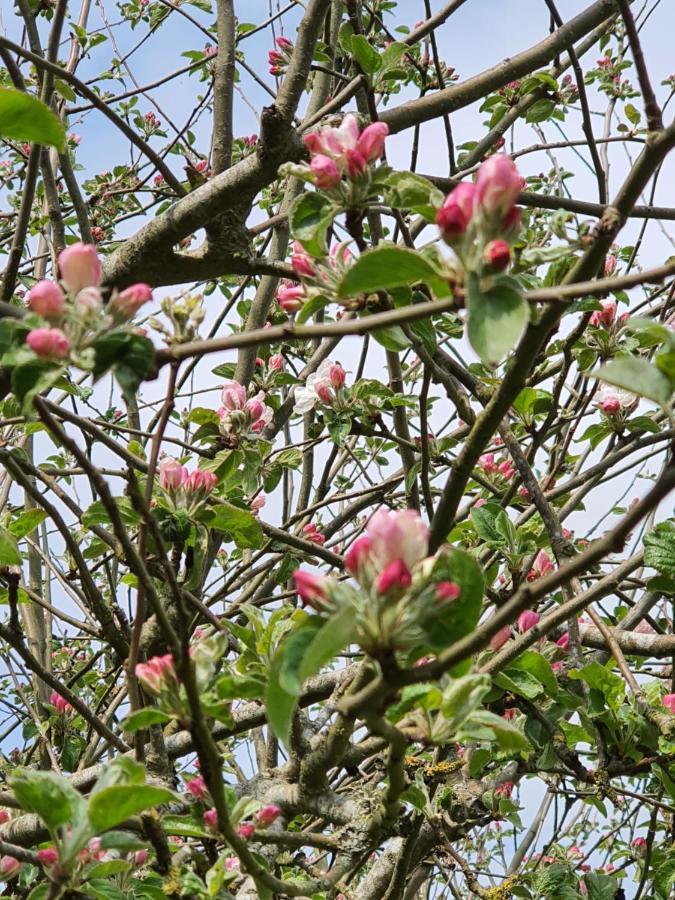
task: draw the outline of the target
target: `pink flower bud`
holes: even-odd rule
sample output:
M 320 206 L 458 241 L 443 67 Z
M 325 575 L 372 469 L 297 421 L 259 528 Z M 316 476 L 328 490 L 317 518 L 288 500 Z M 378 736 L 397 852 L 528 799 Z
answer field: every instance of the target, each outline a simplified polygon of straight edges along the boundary
M 92 245 L 78 242 L 66 248 L 59 254 L 58 265 L 62 280 L 70 291 L 75 294 L 84 288 L 92 286 L 96 287 L 100 284 L 101 276 L 101 265 L 96 248 Z
M 241 838 L 248 841 L 254 835 L 256 830 L 254 825 L 250 823 L 245 823 L 238 828 L 237 833 Z
M 497 632 L 490 640 L 489 645 L 490 649 L 495 651 L 501 648 L 511 637 L 511 631 L 509 626 L 505 626 Z
M 486 474 L 492 474 L 498 472 L 498 467 L 495 461 L 494 453 L 487 453 L 479 457 L 478 464 Z
M 498 239 L 489 242 L 485 247 L 483 253 L 483 258 L 486 264 L 494 271 L 502 271 L 508 267 L 510 262 L 511 254 L 509 246 L 504 240 Z
M 554 570 L 553 564 L 547 553 L 542 549 L 536 554 L 532 567 L 526 577 L 526 581 L 532 581 L 548 574 Z
M 301 276 L 312 277 L 317 273 L 311 256 L 307 253 L 302 245 L 299 241 L 295 241 L 293 245 L 293 253 L 291 259 L 291 265 L 296 275 Z
M 189 780 L 186 784 L 186 790 L 197 800 L 202 801 L 206 799 L 208 793 L 208 789 L 204 779 L 201 775 Z
M 38 859 L 41 864 L 46 867 L 53 866 L 58 860 L 58 853 L 53 847 L 42 849 L 37 852 Z
M 54 319 L 60 317 L 63 311 L 65 303 L 65 296 L 61 288 L 56 282 L 49 280 L 42 280 L 35 285 L 30 291 L 28 297 L 28 304 L 31 311 L 45 318 Z
M 385 146 L 385 140 L 389 132 L 389 128 L 387 124 L 383 122 L 376 122 L 369 125 L 361 132 L 356 145 L 357 152 L 364 158 L 367 163 L 372 162 L 382 157 Z
M 268 804 L 261 809 L 256 815 L 256 822 L 262 827 L 269 827 L 281 814 L 281 810 L 276 804 Z
M 134 853 L 134 866 L 140 867 L 146 864 L 148 860 L 149 855 L 147 849 L 142 848 Z
M 347 551 L 344 556 L 344 565 L 348 572 L 353 575 L 358 575 L 360 569 L 366 562 L 371 551 L 372 543 L 369 537 L 364 535 L 353 542 Z
M 289 50 L 293 48 L 293 44 L 291 40 L 283 36 L 277 37 L 275 42 L 278 47 L 284 50 Z
M 196 469 L 183 481 L 183 486 L 186 492 L 193 493 L 209 493 L 214 489 L 217 484 L 218 480 L 217 476 L 213 473 L 205 470 Z
M 603 273 L 605 277 L 609 277 L 613 274 L 616 269 L 617 265 L 617 257 L 613 255 L 608 255 L 605 260 Z
M 250 507 L 252 512 L 257 513 L 261 509 L 265 507 L 266 503 L 266 496 L 261 493 L 251 501 Z
M 218 822 L 217 812 L 215 808 L 210 809 L 205 811 L 203 814 L 202 818 L 204 826 L 209 830 L 216 830 Z
M 245 407 L 249 414 L 252 422 L 256 422 L 260 418 L 264 411 L 265 405 L 262 401 L 256 398 L 253 398 L 247 402 Z
M 79 292 L 76 296 L 74 302 L 74 306 L 75 310 L 79 315 L 84 317 L 98 313 L 103 309 L 103 299 L 100 290 L 95 287 L 88 287 Z
M 518 628 L 521 633 L 524 633 L 528 631 L 540 621 L 540 615 L 532 610 L 526 610 L 519 615 L 517 622 Z
M 367 170 L 367 159 L 356 149 L 351 149 L 346 151 L 346 156 L 347 172 L 349 177 L 353 179 L 363 175 Z
M 512 464 L 510 460 L 504 460 L 497 465 L 497 470 L 502 477 L 508 480 L 508 479 L 512 478 L 515 473 L 515 469 Z
M 345 371 L 339 363 L 335 363 L 330 366 L 329 373 L 329 379 L 332 387 L 337 390 L 343 387 L 345 383 L 346 377 Z
M 646 847 L 646 839 L 642 837 L 637 837 L 631 842 L 631 846 L 634 850 L 641 851 Z
M 366 532 L 371 541 L 372 561 L 380 571 L 393 561 L 402 559 L 409 571 L 427 555 L 428 535 L 428 528 L 417 512 L 411 509 L 401 510 L 378 509 L 368 521 Z
M 118 318 L 128 320 L 132 318 L 145 303 L 149 302 L 152 298 L 152 290 L 150 286 L 144 283 L 138 283 L 130 286 L 118 294 L 113 295 L 108 307 L 111 313 Z
M 153 657 L 146 663 L 140 663 L 136 665 L 135 670 L 136 677 L 145 691 L 150 694 L 157 694 L 165 689 L 177 686 L 178 682 L 172 655 L 168 654 L 160 657 Z
M 601 408 L 604 413 L 608 415 L 618 415 L 621 411 L 621 403 L 618 396 L 608 396 L 601 404 Z
M 70 703 L 63 698 L 58 692 L 54 691 L 50 695 L 49 701 L 59 715 L 67 714 L 73 708 Z
M 271 66 L 277 66 L 282 65 L 286 62 L 284 56 L 280 53 L 274 50 L 270 50 L 268 53 L 268 64 Z
M 617 303 L 612 299 L 602 301 L 602 310 L 595 310 L 592 314 L 589 320 L 589 324 L 595 327 L 603 326 L 607 328 L 611 327 L 615 319 L 617 311 Z
M 233 380 L 229 380 L 224 383 L 222 390 L 221 399 L 224 408 L 228 411 L 240 410 L 244 408 L 246 401 L 246 388 L 241 384 Z
M 310 168 L 312 175 L 312 181 L 319 189 L 329 189 L 333 188 L 340 183 L 341 177 L 340 172 L 334 160 L 327 156 L 320 154 L 313 157 L 310 164 Z
M 568 650 L 570 643 L 570 636 L 569 632 L 565 632 L 562 636 L 555 641 L 556 646 L 558 646 L 561 650 L 565 652 Z
M 13 878 L 20 872 L 22 864 L 15 858 L 9 855 L 0 856 L 0 878 L 7 880 Z
M 457 583 L 450 581 L 442 581 L 437 584 L 435 588 L 436 596 L 437 600 L 443 602 L 457 600 L 461 595 L 461 589 Z
M 467 182 L 459 184 L 448 196 L 435 218 L 445 242 L 451 245 L 466 232 L 473 215 L 475 196 L 475 185 Z
M 5 809 L 0 809 L 0 825 L 2 825 L 9 821 L 10 817 L 8 811 Z
M 402 559 L 396 559 L 390 563 L 381 571 L 376 580 L 375 587 L 378 593 L 383 594 L 388 592 L 393 589 L 404 590 L 412 583 L 411 573 L 405 563 Z
M 159 480 L 161 488 L 168 491 L 176 490 L 183 484 L 187 477 L 187 469 L 183 466 L 175 459 L 166 455 L 161 460 L 158 467 L 159 471 Z
M 289 314 L 298 310 L 302 307 L 305 296 L 304 288 L 300 286 L 292 286 L 288 285 L 280 288 L 277 292 L 277 300 L 282 309 Z
M 504 154 L 495 154 L 482 163 L 478 171 L 476 179 L 476 204 L 481 210 L 483 214 L 489 217 L 498 217 L 501 222 L 514 206 L 521 189 L 520 176 L 512 159 Z
M 26 343 L 36 355 L 45 358 L 63 359 L 68 356 L 70 348 L 69 340 L 61 330 L 56 328 L 38 328 L 30 331 L 26 338 Z
M 284 357 L 280 354 L 275 354 L 270 357 L 268 361 L 268 367 L 270 371 L 282 371 L 284 367 Z
M 662 700 L 663 706 L 671 712 L 675 714 L 675 693 L 671 693 L 663 696 Z
M 514 788 L 514 783 L 510 781 L 507 781 L 496 787 L 494 792 L 496 796 L 506 798 L 510 798 Z
M 302 603 L 317 609 L 316 601 L 325 601 L 327 598 L 327 593 L 328 579 L 322 576 L 316 575 L 303 570 L 296 570 L 293 575 L 297 592 Z
M 315 383 L 314 389 L 317 396 L 322 403 L 329 406 L 333 404 L 334 398 L 335 400 L 329 381 L 320 380 Z

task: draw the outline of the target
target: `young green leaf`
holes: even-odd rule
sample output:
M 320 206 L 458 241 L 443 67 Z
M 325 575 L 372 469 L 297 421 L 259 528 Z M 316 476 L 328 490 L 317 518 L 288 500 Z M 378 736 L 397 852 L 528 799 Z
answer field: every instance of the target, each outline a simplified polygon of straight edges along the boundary
M 62 152 L 65 146 L 65 133 L 63 125 L 57 116 L 42 102 L 26 92 L 9 88 L 0 88 L 0 137 L 55 147 Z
M 482 290 L 476 273 L 470 273 L 468 280 L 468 337 L 472 347 L 485 365 L 496 365 L 515 347 L 527 323 L 529 316 L 529 309 L 519 292 L 511 285 L 511 281 L 496 282 L 492 287 Z

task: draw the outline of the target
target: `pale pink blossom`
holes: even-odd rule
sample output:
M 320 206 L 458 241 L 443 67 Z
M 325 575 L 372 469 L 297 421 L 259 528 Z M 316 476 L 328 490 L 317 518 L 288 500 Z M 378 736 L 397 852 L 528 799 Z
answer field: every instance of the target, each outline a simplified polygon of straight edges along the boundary
M 116 318 L 126 320 L 131 319 L 145 303 L 149 302 L 152 298 L 152 290 L 150 286 L 144 283 L 137 283 L 130 286 L 118 294 L 113 294 L 109 304 L 109 310 Z
M 662 699 L 663 706 L 671 712 L 675 714 L 675 693 L 670 693 L 663 696 Z
M 320 189 L 328 190 L 336 186 L 341 181 L 341 174 L 335 161 L 329 157 L 324 155 L 317 155 L 310 161 L 310 168 L 313 183 Z
M 187 781 L 185 786 L 187 791 L 196 799 L 201 801 L 205 800 L 208 795 L 208 789 L 205 781 L 203 777 L 199 775 Z
M 224 383 L 222 390 L 221 399 L 224 408 L 229 412 L 243 409 L 246 402 L 246 388 L 238 382 L 233 380 L 229 380 Z
M 317 601 L 323 601 L 327 599 L 327 589 L 330 581 L 325 577 L 313 574 L 304 570 L 298 569 L 293 573 L 296 589 L 301 601 L 305 604 L 314 607 Z
M 267 827 L 273 823 L 281 814 L 281 809 L 276 804 L 269 804 L 262 807 L 256 815 L 256 822 L 262 827 Z
M 35 285 L 30 291 L 28 297 L 28 304 L 31 310 L 37 314 L 45 318 L 54 319 L 60 317 L 63 312 L 65 304 L 65 296 L 63 291 L 59 285 L 55 282 L 50 280 L 42 280 Z
M 75 294 L 84 288 L 92 286 L 96 287 L 100 284 L 102 271 L 100 261 L 95 247 L 91 244 L 86 244 L 79 242 L 71 245 L 62 251 L 58 258 L 58 265 L 62 280 L 70 291 Z
M 167 654 L 163 656 L 153 657 L 145 663 L 138 663 L 135 668 L 136 677 L 145 691 L 151 694 L 157 694 L 166 688 L 175 686 L 178 682 L 172 655 Z
M 602 326 L 609 328 L 613 323 L 616 317 L 617 309 L 617 304 L 615 300 L 611 299 L 601 301 L 602 310 L 594 310 L 589 319 L 589 324 L 596 327 Z
M 183 484 L 187 477 L 187 469 L 181 465 L 179 461 L 169 456 L 164 456 L 160 461 L 158 468 L 160 486 L 166 491 L 176 490 Z
M 26 343 L 36 355 L 45 358 L 63 359 L 68 356 L 70 349 L 70 342 L 64 333 L 60 329 L 54 328 L 38 328 L 30 331 L 26 338 Z
M 371 542 L 371 556 L 376 567 L 379 571 L 395 560 L 402 560 L 410 570 L 427 555 L 428 537 L 428 528 L 416 511 L 411 509 L 401 510 L 390 510 L 381 508 L 374 513 L 367 525 L 366 532 Z
M 542 549 L 539 550 L 534 559 L 532 567 L 526 576 L 526 580 L 530 582 L 548 574 L 554 570 L 554 565 L 546 551 Z
M 195 493 L 201 493 L 206 494 L 211 492 L 217 484 L 218 480 L 217 476 L 213 473 L 205 470 L 196 469 L 184 480 L 183 487 L 186 492 Z
M 511 631 L 509 626 L 505 626 L 497 632 L 491 639 L 489 643 L 489 648 L 495 651 L 501 648 L 511 637 Z
M 476 179 L 476 205 L 485 216 L 492 217 L 499 217 L 501 221 L 511 210 L 515 204 L 521 189 L 521 179 L 515 164 L 511 158 L 504 154 L 499 153 L 492 156 L 482 163 L 478 171 Z
M 22 865 L 17 859 L 9 855 L 3 855 L 0 859 L 0 878 L 6 879 L 10 879 L 18 875 L 21 869 Z
M 524 633 L 528 631 L 540 621 L 540 615 L 534 611 L 530 610 L 524 610 L 519 616 L 517 622 L 518 628 L 521 633 Z

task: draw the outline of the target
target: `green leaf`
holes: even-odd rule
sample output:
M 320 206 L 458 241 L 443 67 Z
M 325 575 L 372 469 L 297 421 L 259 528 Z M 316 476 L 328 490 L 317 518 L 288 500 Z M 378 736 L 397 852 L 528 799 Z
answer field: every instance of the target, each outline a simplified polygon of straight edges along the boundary
M 410 210 L 424 217 L 427 222 L 434 222 L 438 209 L 443 205 L 444 194 L 426 178 L 412 173 L 395 172 L 387 178 L 385 195 L 386 201 L 392 207 L 405 210 Z
M 88 527 L 95 525 L 106 524 L 110 522 L 110 517 L 102 501 L 96 501 L 87 508 L 82 515 L 82 522 L 83 526 Z M 140 517 L 133 507 L 130 501 L 125 497 L 118 497 L 114 499 L 123 523 L 128 526 L 133 527 L 140 523 Z
M 276 737 L 286 745 L 288 744 L 291 722 L 296 707 L 297 699 L 296 695 L 284 690 L 280 682 L 280 674 L 284 659 L 282 646 L 277 652 L 274 657 L 270 668 L 269 677 L 265 693 L 265 707 L 269 726 Z
M 504 536 L 496 527 L 497 516 L 503 511 L 499 504 L 489 502 L 480 507 L 473 507 L 471 511 L 471 519 L 478 536 L 483 540 L 490 544 L 503 545 L 505 541 Z
M 534 651 L 526 651 L 511 664 L 507 672 L 510 676 L 513 670 L 519 670 L 532 676 L 543 686 L 549 696 L 553 697 L 557 696 L 559 689 L 557 680 L 549 662 L 544 656 Z
M 0 529 L 0 565 L 7 566 L 20 566 L 22 563 L 22 558 L 17 546 L 17 541 L 13 534 L 3 529 Z
M 294 201 L 289 214 L 289 220 L 292 236 L 302 243 L 307 252 L 313 256 L 323 256 L 326 251 L 325 235 L 328 227 L 332 221 L 338 210 L 333 201 L 324 194 L 319 192 L 309 192 L 301 195 Z
M 151 807 L 172 802 L 177 799 L 176 793 L 167 789 L 150 785 L 117 785 L 99 790 L 91 796 L 88 806 L 88 816 L 92 826 L 99 833 L 109 830 L 132 816 L 136 815 Z
M 479 565 L 467 552 L 455 547 L 451 547 L 441 553 L 435 562 L 431 578 L 434 582 L 453 581 L 459 586 L 461 593 L 457 599 L 444 602 L 436 607 L 433 616 L 422 624 L 426 636 L 431 646 L 436 649 L 445 648 L 474 630 L 480 615 L 485 584 L 483 574 Z
M 468 675 L 455 679 L 444 689 L 441 710 L 448 723 L 448 732 L 454 734 L 464 722 L 480 705 L 484 697 L 489 693 L 491 685 L 491 679 L 489 675 Z
M 531 700 L 539 696 L 544 693 L 544 689 L 540 682 L 531 674 L 515 669 L 507 669 L 495 676 L 494 683 L 499 687 L 511 693 Z
M 248 510 L 242 509 L 226 502 L 222 502 L 210 509 L 212 514 L 205 523 L 209 529 L 224 532 L 229 536 L 239 549 L 256 549 L 261 547 L 264 541 L 264 537 L 259 520 Z
M 654 365 L 643 359 L 627 356 L 622 356 L 614 359 L 600 369 L 596 374 L 599 379 L 635 394 L 652 400 L 663 407 L 667 407 L 672 395 L 673 389 L 669 378 Z
M 636 125 L 640 123 L 641 118 L 641 114 L 639 110 L 632 104 L 626 102 L 624 109 L 626 116 L 632 124 Z
M 0 88 L 0 137 L 55 147 L 62 152 L 65 145 L 65 133 L 63 125 L 57 116 L 42 102 L 26 92 L 8 88 Z
M 539 99 L 529 108 L 526 114 L 526 122 L 530 124 L 542 122 L 549 119 L 555 108 L 555 102 L 548 99 Z
M 487 730 L 492 734 L 491 740 L 496 741 L 502 750 L 509 751 L 526 751 L 531 750 L 531 744 L 524 734 L 515 726 L 500 716 L 485 710 L 477 710 L 471 714 L 458 734 L 456 739 L 461 740 L 471 739 L 473 734 L 479 739 L 488 739 L 477 737 Z
M 382 67 L 382 59 L 377 51 L 368 41 L 363 35 L 356 34 L 351 37 L 351 51 L 359 65 L 365 74 L 372 75 Z
M 298 677 L 301 683 L 310 677 L 316 674 L 342 650 L 349 645 L 353 637 L 356 623 L 353 608 L 347 604 L 343 609 L 327 620 L 315 634 L 305 653 L 298 671 Z
M 438 276 L 437 272 L 427 260 L 415 250 L 383 244 L 374 249 L 364 252 L 346 272 L 338 286 L 337 292 L 339 297 L 351 298 L 359 294 L 376 292 L 393 288 L 413 285 Z
M 481 290 L 479 280 L 475 273 L 470 273 L 468 280 L 468 337 L 472 347 L 484 364 L 496 366 L 515 347 L 528 321 L 529 309 L 519 292 L 512 286 L 511 281 L 496 282 L 493 286 L 485 291 Z
M 147 379 L 156 371 L 154 346 L 149 339 L 139 334 L 123 331 L 113 331 L 96 338 L 92 345 L 95 352 L 94 378 L 98 379 L 108 371 L 112 369 L 122 389 L 134 394 L 143 380 Z
M 584 882 L 587 889 L 587 896 L 588 900 L 613 900 L 616 896 L 619 886 L 619 882 L 615 878 L 603 873 L 587 873 L 584 877 Z
M 46 518 L 47 514 L 44 510 L 36 508 L 31 508 L 23 511 L 9 526 L 9 531 L 18 539 L 25 537 L 37 528 Z
M 21 404 L 23 414 L 30 417 L 33 413 L 33 399 L 39 394 L 50 389 L 58 380 L 66 369 L 59 363 L 50 363 L 38 358 L 32 358 L 12 368 L 11 377 L 12 392 Z
M 390 326 L 375 330 L 371 333 L 374 339 L 387 350 L 398 352 L 405 350 L 411 346 L 410 340 L 409 340 L 400 326 Z
M 84 816 L 85 800 L 65 779 L 52 773 L 29 770 L 19 770 L 8 781 L 22 810 L 37 814 L 52 833 L 62 825 L 70 824 L 77 818 Z
M 123 723 L 124 732 L 131 733 L 143 729 L 155 724 L 162 724 L 170 720 L 170 716 L 161 710 L 156 708 L 146 708 L 135 711 L 128 716 Z
M 645 557 L 645 563 L 655 569 L 661 574 L 675 579 L 675 524 L 671 521 L 659 523 L 649 534 L 644 537 Z

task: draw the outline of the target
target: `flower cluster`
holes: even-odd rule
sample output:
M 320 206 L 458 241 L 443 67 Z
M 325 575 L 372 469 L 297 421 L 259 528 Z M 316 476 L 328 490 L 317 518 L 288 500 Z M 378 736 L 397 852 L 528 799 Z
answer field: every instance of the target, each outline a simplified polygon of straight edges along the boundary
M 159 484 L 175 509 L 185 509 L 189 514 L 193 514 L 203 503 L 217 485 L 218 479 L 214 473 L 200 469 L 196 469 L 191 472 L 177 460 L 169 456 L 164 456 L 160 461 L 158 468 Z
M 626 419 L 639 406 L 639 398 L 635 395 L 620 388 L 606 385 L 599 389 L 595 396 L 595 405 L 604 415 L 611 424 L 621 429 Z
M 229 380 L 223 385 L 221 399 L 222 405 L 217 411 L 223 433 L 229 436 L 236 437 L 249 434 L 260 435 L 271 422 L 273 417 L 273 409 L 266 404 L 266 394 L 260 390 L 255 396 L 248 398 L 245 386 L 234 380 Z
M 340 364 L 326 359 L 319 366 L 316 372 L 309 375 L 304 385 L 297 388 L 295 394 L 294 413 L 303 414 L 312 410 L 317 404 L 333 408 L 341 408 L 345 406 L 347 401 L 345 389 L 346 373 Z
M 354 180 L 365 175 L 369 164 L 381 158 L 384 152 L 386 138 L 389 132 L 388 126 L 382 122 L 376 122 L 369 125 L 361 131 L 357 117 L 349 112 L 344 118 L 340 126 L 336 128 L 328 126 L 304 136 L 304 142 L 310 154 L 311 181 L 319 188 L 329 190 L 339 185 L 344 176 Z
M 337 287 L 346 270 L 354 261 L 346 242 L 333 245 L 325 261 L 315 259 L 307 253 L 300 242 L 294 241 L 291 264 L 295 274 L 300 281 L 299 285 L 285 279 L 277 292 L 277 300 L 281 308 L 289 315 L 298 311 L 313 297 L 324 296 L 334 297 L 337 293 Z
M 268 54 L 269 73 L 275 76 L 283 74 L 290 60 L 293 49 L 293 43 L 287 38 L 283 36 L 278 36 L 275 41 L 276 49 L 270 50 Z
M 379 509 L 368 521 L 364 534 L 353 542 L 344 556 L 344 568 L 358 583 L 360 590 L 355 591 L 336 580 L 303 570 L 295 570 L 294 579 L 301 602 L 320 612 L 330 613 L 346 603 L 352 603 L 357 623 L 357 640 L 365 650 L 383 646 L 401 649 L 416 645 L 421 639 L 421 629 L 447 604 L 458 600 L 462 594 L 461 586 L 449 577 L 444 557 L 428 557 L 428 527 L 413 509 L 397 510 Z
M 26 344 L 39 357 L 55 360 L 65 360 L 76 350 L 82 350 L 86 345 L 85 335 L 88 330 L 102 331 L 114 326 L 127 323 L 152 296 L 151 287 L 142 283 L 134 284 L 122 291 L 113 293 L 105 309 L 100 288 L 102 273 L 101 265 L 95 246 L 76 242 L 61 252 L 58 258 L 60 281 L 42 280 L 31 289 L 28 296 L 28 308 L 47 322 L 46 326 L 33 328 L 27 333 Z
M 515 204 L 524 182 L 510 157 L 500 153 L 490 157 L 479 167 L 475 183 L 462 182 L 447 197 L 436 218 L 443 240 L 452 247 L 467 271 L 494 272 L 502 271 L 509 266 L 511 255 L 510 245 L 519 234 L 521 221 L 520 210 Z

